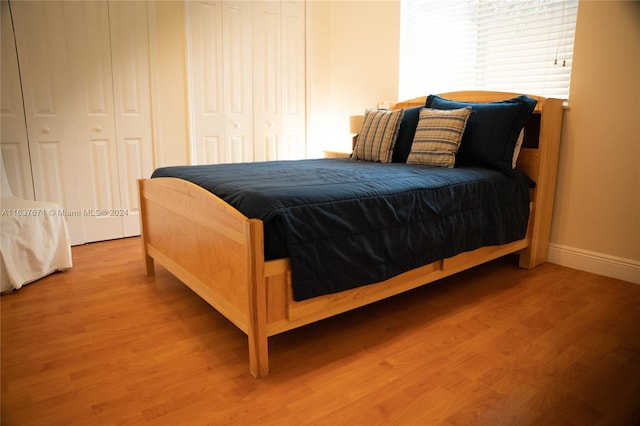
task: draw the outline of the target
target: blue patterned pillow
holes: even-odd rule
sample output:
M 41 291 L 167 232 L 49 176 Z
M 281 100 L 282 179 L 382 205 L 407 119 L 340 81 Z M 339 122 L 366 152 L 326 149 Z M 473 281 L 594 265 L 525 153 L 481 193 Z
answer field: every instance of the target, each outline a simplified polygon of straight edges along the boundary
M 502 101 L 487 103 L 479 103 L 463 102 L 448 100 L 435 95 L 429 95 L 426 102 L 426 107 L 445 110 L 458 109 L 469 105 L 472 109 L 456 159 L 456 166 L 471 166 L 495 169 L 509 175 L 513 175 L 512 161 L 517 139 L 522 129 L 534 110 L 537 101 L 524 95 Z

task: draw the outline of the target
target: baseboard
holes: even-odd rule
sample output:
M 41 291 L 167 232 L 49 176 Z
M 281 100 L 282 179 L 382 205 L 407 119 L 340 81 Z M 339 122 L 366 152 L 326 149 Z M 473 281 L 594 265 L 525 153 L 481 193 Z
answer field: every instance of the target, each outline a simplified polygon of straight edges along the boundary
M 616 257 L 612 256 L 580 249 L 554 244 L 549 244 L 548 261 L 556 264 L 622 280 L 640 284 L 640 262 L 634 260 Z

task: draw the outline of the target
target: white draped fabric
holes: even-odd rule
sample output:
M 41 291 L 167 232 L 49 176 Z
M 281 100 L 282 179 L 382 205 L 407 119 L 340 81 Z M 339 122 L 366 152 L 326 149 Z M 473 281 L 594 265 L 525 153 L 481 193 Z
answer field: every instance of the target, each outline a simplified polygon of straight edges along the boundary
M 13 196 L 5 174 L 4 166 L 2 168 L 1 231 L 0 291 L 3 293 L 10 292 L 56 271 L 70 268 L 72 264 L 70 241 L 62 207 L 57 203 L 27 200 Z

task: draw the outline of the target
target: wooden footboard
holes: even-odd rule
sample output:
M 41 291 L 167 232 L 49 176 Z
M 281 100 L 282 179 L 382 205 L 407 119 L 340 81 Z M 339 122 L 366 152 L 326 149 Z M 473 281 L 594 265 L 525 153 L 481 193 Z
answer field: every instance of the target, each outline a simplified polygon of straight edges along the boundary
M 148 276 L 153 274 L 153 261 L 157 261 L 249 336 L 251 372 L 257 377 L 268 373 L 264 271 L 263 228 L 261 220 L 249 219 L 209 192 L 194 184 L 175 178 L 139 180 L 142 242 Z
M 263 224 L 260 220 L 247 218 L 216 196 L 192 183 L 174 178 L 159 178 L 139 181 L 142 239 L 147 274 L 152 275 L 157 261 L 248 335 L 250 370 L 256 378 L 268 374 L 268 337 L 307 324 L 377 301 L 514 252 L 521 252 L 521 266 L 529 268 L 546 261 L 552 210 L 563 104 L 560 100 L 539 98 L 537 112 L 540 116 L 539 146 L 523 149 L 519 164 L 538 184 L 532 192 L 531 216 L 526 238 L 506 245 L 485 247 L 415 269 L 382 282 L 295 303 L 292 296 L 290 264 L 288 258 L 264 262 Z M 461 92 L 442 95 L 451 99 L 474 101 L 488 101 L 504 99 L 512 94 L 489 92 Z M 398 107 L 424 105 L 424 97 L 401 103 Z

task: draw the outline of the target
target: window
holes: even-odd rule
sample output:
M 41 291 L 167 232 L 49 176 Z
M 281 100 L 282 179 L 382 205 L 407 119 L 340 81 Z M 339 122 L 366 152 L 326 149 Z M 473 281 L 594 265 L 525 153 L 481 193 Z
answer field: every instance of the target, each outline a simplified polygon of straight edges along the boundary
M 399 99 L 406 99 L 433 93 L 460 90 L 492 90 L 531 94 L 568 99 L 578 0 L 401 0 L 400 70 Z

